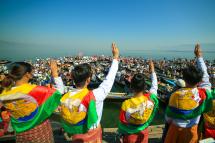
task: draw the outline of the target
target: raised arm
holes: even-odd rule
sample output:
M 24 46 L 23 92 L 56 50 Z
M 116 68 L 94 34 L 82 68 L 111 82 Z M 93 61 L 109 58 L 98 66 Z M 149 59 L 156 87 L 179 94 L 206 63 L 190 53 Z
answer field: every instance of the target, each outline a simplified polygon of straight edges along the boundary
M 50 65 L 51 73 L 53 77 L 55 82 L 56 88 L 61 94 L 64 94 L 65 90 L 64 92 L 64 85 L 62 80 L 61 77 L 58 76 L 58 69 L 57 64 L 55 60 L 51 60 L 49 64 Z
M 116 74 L 118 70 L 118 65 L 119 51 L 115 43 L 112 43 L 112 48 L 113 60 L 111 66 L 107 75 L 104 81 L 100 84 L 98 88 L 93 90 L 94 95 L 97 101 L 102 101 L 106 98 L 108 94 L 111 90 L 112 86 L 113 86 Z
M 196 43 L 194 52 L 197 59 L 197 64 L 198 68 L 200 68 L 203 73 L 203 76 L 202 81 L 199 86 L 200 87 L 205 88 L 210 90 L 211 88 L 211 84 L 209 80 L 209 76 L 208 74 L 206 65 L 203 59 L 202 52 L 201 48 L 199 44 L 197 44 Z
M 151 75 L 151 79 L 152 85 L 151 83 L 150 93 L 156 94 L 157 95 L 158 86 L 157 81 L 157 77 L 154 69 L 154 65 L 152 61 L 153 60 L 150 60 L 149 65 Z

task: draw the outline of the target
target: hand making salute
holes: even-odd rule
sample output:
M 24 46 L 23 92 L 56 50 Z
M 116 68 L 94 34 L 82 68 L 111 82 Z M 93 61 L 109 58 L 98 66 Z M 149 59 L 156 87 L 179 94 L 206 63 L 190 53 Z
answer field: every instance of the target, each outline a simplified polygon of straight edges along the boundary
M 169 103 L 167 107 L 166 114 L 165 118 L 169 125 L 169 128 L 165 139 L 165 143 L 181 142 L 186 143 L 194 143 L 198 142 L 198 136 L 197 131 L 200 118 L 203 113 L 211 110 L 212 104 L 211 85 L 209 81 L 209 76 L 207 72 L 207 68 L 204 62 L 202 55 L 201 49 L 199 44 L 197 44 L 194 51 L 197 61 L 197 66 L 192 65 L 188 65 L 187 67 L 183 69 L 183 79 L 186 83 L 186 87 L 180 89 L 176 91 L 170 96 Z
M 54 142 L 54 140 L 51 125 L 48 119 L 50 116 L 58 106 L 60 102 L 61 94 L 58 90 L 42 86 L 33 85 L 28 82 L 33 76 L 33 67 L 29 63 L 23 62 L 16 62 L 11 64 L 8 76 L 2 81 L 2 85 L 4 88 L 3 92 L 0 95 L 0 100 L 5 108 L 10 112 L 11 118 L 12 127 L 13 127 L 16 133 L 16 142 L 28 143 L 31 142 L 43 142 L 50 143 Z M 52 69 L 52 73 L 56 73 L 54 75 L 56 84 L 62 84 L 62 80 L 58 76 L 56 69 Z M 52 62 L 51 66 L 56 63 Z M 59 85 L 56 86 L 60 87 Z
M 118 129 L 119 132 L 122 136 L 123 143 L 136 143 L 134 142 L 143 143 L 148 143 L 148 127 L 152 121 L 158 108 L 157 90 L 158 88 L 157 79 L 156 74 L 154 70 L 154 65 L 152 61 L 150 61 L 149 65 L 151 74 L 151 78 L 152 82 L 151 87 L 149 91 L 147 91 L 146 86 L 145 78 L 144 74 L 140 73 L 135 74 L 131 81 L 131 89 L 133 92 L 133 97 L 123 102 L 122 105 L 120 113 Z
M 93 90 L 89 90 L 87 87 L 91 80 L 92 74 L 92 70 L 90 65 L 86 63 L 78 65 L 73 69 L 72 73 L 72 77 L 75 83 L 76 89 L 70 91 L 63 96 L 61 100 L 61 107 L 62 125 L 64 129 L 66 139 L 75 142 L 93 142 L 102 143 L 102 132 L 100 122 L 102 116 L 103 106 L 103 102 L 112 88 L 118 68 L 119 51 L 116 45 L 113 42 L 112 46 L 113 60 L 111 66 L 107 75 L 103 82 L 99 86 L 99 87 Z

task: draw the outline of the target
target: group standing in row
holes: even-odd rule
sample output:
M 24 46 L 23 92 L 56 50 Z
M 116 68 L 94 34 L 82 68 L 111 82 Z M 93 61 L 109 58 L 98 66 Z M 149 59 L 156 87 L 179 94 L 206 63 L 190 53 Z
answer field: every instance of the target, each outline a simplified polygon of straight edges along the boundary
M 119 51 L 115 43 L 112 44 L 113 61 L 106 77 L 99 87 L 91 91 L 87 87 L 90 83 L 93 72 L 89 64 L 82 64 L 75 66 L 71 74 L 75 84 L 76 88 L 64 94 L 64 85 L 62 80 L 58 73 L 58 68 L 55 61 L 50 61 L 50 68 L 56 86 L 52 88 L 41 86 L 33 85 L 29 83 L 34 69 L 31 65 L 25 62 L 16 62 L 12 64 L 8 76 L 3 80 L 2 85 L 4 89 L 0 95 L 0 100 L 5 108 L 10 112 L 12 126 L 16 133 L 16 142 L 21 143 L 50 143 L 54 142 L 52 130 L 49 118 L 56 108 L 60 108 L 61 118 L 61 124 L 65 132 L 64 136 L 68 140 L 72 142 L 98 143 L 102 142 L 102 131 L 100 123 L 103 109 L 103 103 L 113 85 L 118 68 L 119 60 Z M 207 68 L 204 62 L 201 49 L 199 44 L 197 44 L 194 51 L 196 58 L 197 65 L 189 65 L 183 69 L 183 78 L 187 86 L 176 90 L 170 97 L 165 116 L 166 124 L 163 141 L 166 143 L 175 143 L 179 142 L 190 143 L 195 143 L 201 138 L 211 137 L 215 138 L 215 117 L 214 112 L 215 108 L 214 97 L 209 80 L 209 76 L 207 72 Z M 149 64 L 151 76 L 151 88 L 147 90 L 144 76 L 141 72 L 134 75 L 131 81 L 131 89 L 133 93 L 133 97 L 123 102 L 120 111 L 118 127 L 118 131 L 121 136 L 121 141 L 125 143 L 144 143 L 148 142 L 148 127 L 153 119 L 159 107 L 159 103 L 157 95 L 158 84 L 153 62 L 151 60 Z

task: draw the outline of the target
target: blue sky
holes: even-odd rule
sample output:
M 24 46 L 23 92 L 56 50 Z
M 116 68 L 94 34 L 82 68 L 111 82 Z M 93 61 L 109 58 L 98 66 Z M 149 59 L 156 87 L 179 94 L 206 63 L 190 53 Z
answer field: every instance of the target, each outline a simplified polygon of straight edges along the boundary
M 72 50 L 87 52 L 92 51 L 96 52 L 98 48 L 109 49 L 111 41 L 116 41 L 120 47 L 123 47 L 122 51 L 146 49 L 159 49 L 169 47 L 177 47 L 181 45 L 192 44 L 197 42 L 204 43 L 215 43 L 215 0 L 96 0 L 13 0 L 0 0 L 0 40 L 11 42 L 34 45 L 41 45 L 42 50 L 45 44 L 48 51 L 54 47 L 70 48 Z M 34 48 L 34 46 L 29 46 L 29 48 Z

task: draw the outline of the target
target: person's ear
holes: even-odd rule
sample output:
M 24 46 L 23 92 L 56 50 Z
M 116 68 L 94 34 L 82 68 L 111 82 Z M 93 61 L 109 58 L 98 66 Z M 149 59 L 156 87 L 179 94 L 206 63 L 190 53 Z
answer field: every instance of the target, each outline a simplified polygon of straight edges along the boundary
M 90 84 L 91 78 L 89 78 L 91 77 L 87 78 L 86 83 L 87 85 Z
M 28 73 L 28 71 L 25 75 L 26 78 L 31 79 L 32 77 L 32 73 Z

